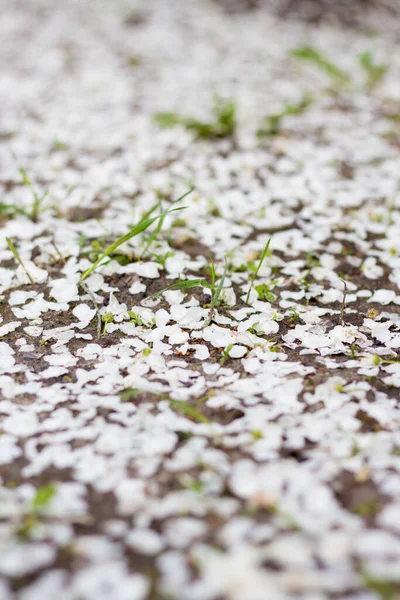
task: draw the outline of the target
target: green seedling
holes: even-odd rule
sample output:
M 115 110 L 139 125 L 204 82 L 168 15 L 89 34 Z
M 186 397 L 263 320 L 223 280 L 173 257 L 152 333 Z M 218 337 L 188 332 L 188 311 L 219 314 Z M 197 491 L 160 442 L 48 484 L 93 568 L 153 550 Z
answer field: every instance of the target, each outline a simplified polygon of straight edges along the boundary
M 216 308 L 221 304 L 221 296 L 228 269 L 228 264 L 225 262 L 224 270 L 217 286 L 216 283 L 216 268 L 212 260 L 209 268 L 211 276 L 211 283 L 205 279 L 181 280 L 179 277 L 178 281 L 154 294 L 147 299 L 151 299 L 156 297 L 168 290 L 178 289 L 182 291 L 200 286 L 209 289 L 211 292 L 211 300 L 209 313 L 208 317 L 204 323 L 204 327 L 208 326 L 214 317 Z
M 369 51 L 362 53 L 359 57 L 359 61 L 360 65 L 365 72 L 367 80 L 366 81 L 366 87 L 371 89 L 377 86 L 382 80 L 386 74 L 389 68 L 389 64 L 376 64 L 373 59 L 372 53 Z
M 361 573 L 365 587 L 376 592 L 379 597 L 383 600 L 396 600 L 399 591 L 398 586 L 388 580 L 375 576 L 365 571 Z
M 27 276 L 32 284 L 36 283 L 35 282 L 26 268 L 17 250 L 10 238 L 6 237 L 6 240 L 8 247 L 12 253 L 14 257 L 21 266 Z
M 16 214 L 20 214 L 26 216 L 28 216 L 26 212 L 22 209 L 19 208 L 14 205 L 0 202 L 0 214 L 2 213 L 6 216 L 13 216 Z
M 130 322 L 135 324 L 136 325 L 141 326 L 143 325 L 143 321 L 139 315 L 135 313 L 131 310 L 128 310 L 128 315 L 130 318 Z
M 293 49 L 290 54 L 295 58 L 304 62 L 307 62 L 314 65 L 333 79 L 342 84 L 346 84 L 350 82 L 350 79 L 346 72 L 345 72 L 333 63 L 318 51 L 310 46 L 305 46 L 299 48 Z
M 102 327 L 102 331 L 103 335 L 106 331 L 106 328 L 108 324 L 113 322 L 114 320 L 113 314 L 111 312 L 107 312 L 103 314 L 101 318 L 103 326 Z
M 270 255 L 269 248 L 271 242 L 271 238 L 270 237 L 264 249 L 261 254 L 258 264 L 255 270 L 250 279 L 250 284 L 248 292 L 246 298 L 246 303 L 248 304 L 251 292 L 253 288 L 256 279 L 264 261 L 266 257 Z
M 300 114 L 306 110 L 311 104 L 313 100 L 312 96 L 309 94 L 305 94 L 299 103 L 295 104 L 287 103 L 282 110 L 283 111 L 264 117 L 263 124 L 257 131 L 257 136 L 260 137 L 273 136 L 278 134 L 281 130 L 281 124 L 283 119 L 287 116 Z
M 189 289 L 201 286 L 206 288 L 211 289 L 210 283 L 205 279 L 197 279 L 181 280 L 179 277 L 178 281 L 164 288 L 153 294 L 146 299 L 150 300 L 156 298 L 162 294 L 166 291 L 173 290 L 179 290 L 185 292 Z
M 216 274 L 214 262 L 211 263 L 211 278 L 212 276 L 211 289 L 212 296 L 211 305 L 211 312 L 220 304 L 220 298 L 224 284 L 227 275 L 228 267 L 226 260 L 225 262 L 224 270 L 219 282 L 218 286 L 216 288 Z
M 33 201 L 32 208 L 30 213 L 30 217 L 33 222 L 37 222 L 39 217 L 41 206 L 48 194 L 48 190 L 41 196 L 37 193 L 33 185 L 26 172 L 22 167 L 19 170 L 20 176 L 21 174 L 23 184 L 31 191 L 33 197 Z
M 234 345 L 231 342 L 222 352 L 222 356 L 220 360 L 220 364 L 222 365 L 225 364 L 226 360 L 227 360 L 230 358 L 230 354 L 229 354 Z
M 136 399 L 139 393 L 139 390 L 132 388 L 127 388 L 122 392 L 120 394 L 120 398 L 121 402 L 127 402 Z
M 144 215 L 137 225 L 132 228 L 128 233 L 122 236 L 108 246 L 98 259 L 82 274 L 80 281 L 84 281 L 102 262 L 107 257 L 114 253 L 120 246 L 149 228 L 154 223 L 161 220 L 163 223 L 167 215 L 173 212 L 182 210 L 187 207 L 169 208 L 156 217 L 150 217 L 159 207 L 161 202 L 158 202 Z M 172 206 L 183 199 L 193 191 L 193 189 L 191 189 L 172 203 Z
M 47 507 L 49 503 L 56 494 L 56 487 L 50 484 L 45 486 L 37 488 L 35 496 L 32 503 L 32 506 L 35 511 L 39 511 Z
M 375 355 L 373 358 L 373 363 L 375 366 L 387 364 L 400 364 L 400 360 L 396 360 L 382 359 L 379 355 Z
M 257 286 L 255 286 L 255 290 L 257 291 L 259 301 L 260 300 L 264 300 L 269 302 L 273 302 L 276 300 L 276 296 L 271 290 L 276 284 L 279 280 L 275 279 L 268 284 L 261 284 Z
M 178 126 L 182 126 L 189 131 L 192 131 L 198 138 L 207 139 L 215 139 L 229 137 L 235 133 L 237 125 L 236 116 L 236 104 L 231 101 L 224 101 L 217 97 L 214 102 L 213 112 L 214 120 L 210 122 L 204 122 L 194 118 L 190 117 L 181 116 L 175 113 L 164 112 L 158 113 L 154 116 L 155 122 L 162 128 L 170 128 Z
M 52 146 L 53 150 L 58 151 L 66 151 L 70 148 L 69 147 L 67 144 L 57 138 L 53 140 Z
M 22 539 L 25 540 L 30 538 L 34 527 L 39 524 L 41 514 L 46 508 L 56 493 L 56 487 L 50 484 L 48 485 L 37 488 L 36 493 L 31 503 L 27 508 L 24 516 L 23 521 L 16 531 L 17 536 Z
M 191 405 L 184 401 L 179 401 L 170 399 L 170 408 L 175 411 L 190 419 L 199 423 L 210 423 L 209 419 L 199 410 Z

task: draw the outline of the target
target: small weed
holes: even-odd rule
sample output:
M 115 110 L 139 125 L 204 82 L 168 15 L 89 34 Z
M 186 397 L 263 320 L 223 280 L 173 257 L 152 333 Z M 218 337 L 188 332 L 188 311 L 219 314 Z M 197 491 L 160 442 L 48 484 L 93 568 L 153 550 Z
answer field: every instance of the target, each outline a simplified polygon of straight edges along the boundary
M 198 409 L 192 406 L 184 401 L 170 400 L 170 405 L 171 409 L 187 417 L 196 422 L 201 423 L 210 423 L 209 419 Z
M 120 398 L 121 402 L 127 402 L 133 400 L 138 396 L 139 392 L 137 389 L 130 388 L 126 388 L 123 392 L 120 393 Z
M 128 66 L 132 68 L 136 68 L 141 65 L 141 61 L 142 63 L 140 56 L 136 55 L 130 55 L 128 58 Z
M 214 120 L 210 122 L 204 122 L 194 118 L 190 117 L 181 116 L 175 113 L 161 112 L 163 113 L 157 113 L 154 117 L 155 122 L 162 128 L 171 128 L 180 125 L 192 132 L 199 138 L 206 139 L 215 139 L 229 137 L 235 133 L 237 125 L 236 116 L 236 104 L 231 101 L 224 101 L 218 97 L 214 100 L 213 113 Z
M 359 504 L 352 509 L 352 512 L 363 518 L 367 518 L 376 515 L 380 509 L 378 501 L 375 499 L 371 499 Z
M 145 357 L 149 357 L 152 351 L 152 350 L 150 346 L 147 347 L 142 350 L 142 355 Z
M 216 272 L 214 263 L 212 260 L 211 265 L 211 292 L 212 296 L 211 305 L 211 311 L 214 311 L 216 307 L 220 305 L 220 299 L 224 283 L 227 275 L 228 266 L 225 260 L 224 270 L 222 275 L 219 281 L 218 286 L 216 286 Z
M 263 121 L 263 125 L 257 130 L 257 136 L 260 137 L 273 136 L 279 134 L 281 130 L 281 124 L 284 117 L 291 115 L 297 115 L 302 113 L 309 107 L 313 100 L 312 96 L 309 94 L 305 94 L 301 100 L 301 101 L 296 104 L 286 103 L 282 111 L 265 117 Z
M 101 316 L 101 320 L 103 324 L 101 333 L 103 334 L 106 333 L 106 329 L 108 324 L 113 322 L 114 320 L 113 314 L 110 312 L 106 312 Z
M 253 438 L 255 440 L 263 439 L 264 436 L 261 430 L 260 430 L 255 429 L 254 431 L 253 429 L 251 433 Z
M 228 267 L 226 261 L 223 273 L 219 281 L 218 285 L 216 285 L 216 269 L 213 261 L 210 262 L 209 269 L 211 282 L 203 278 L 184 280 L 178 278 L 178 281 L 160 290 L 147 298 L 150 300 L 155 298 L 169 290 L 179 290 L 183 292 L 196 287 L 205 287 L 211 291 L 211 298 L 210 311 L 212 314 L 217 306 L 219 306 L 221 299 L 221 295 L 224 283 L 227 275 Z
M 230 352 L 233 347 L 233 344 L 229 344 L 222 352 L 222 356 L 220 360 L 220 363 L 221 365 L 225 364 L 226 360 L 228 360 L 230 357 Z
M 56 487 L 50 484 L 45 486 L 37 488 L 36 493 L 31 503 L 27 508 L 23 521 L 16 531 L 18 537 L 25 540 L 31 537 L 33 528 L 40 522 L 40 517 L 41 513 L 48 505 L 56 493 Z
M 275 279 L 268 284 L 261 284 L 257 286 L 255 286 L 255 289 L 258 295 L 258 299 L 270 302 L 274 302 L 276 300 L 276 296 L 271 290 L 276 284 L 279 280 Z
M 33 197 L 33 201 L 32 206 L 30 213 L 30 217 L 33 222 L 37 222 L 39 217 L 40 210 L 43 202 L 47 196 L 48 192 L 44 192 L 41 196 L 37 193 L 33 185 L 26 172 L 22 167 L 19 170 L 22 180 L 23 184 L 31 191 Z
M 25 273 L 29 279 L 30 283 L 33 284 L 35 283 L 33 279 L 28 271 L 25 266 L 15 246 L 10 238 L 6 237 L 6 240 L 8 247 L 12 253 L 14 257 L 21 266 Z
M 67 151 L 69 148 L 69 146 L 60 140 L 58 139 L 54 139 L 52 145 L 52 149 L 56 151 Z
M 376 64 L 373 59 L 372 53 L 369 51 L 362 53 L 359 57 L 359 61 L 360 65 L 365 72 L 367 78 L 366 82 L 366 86 L 369 90 L 375 87 L 382 81 L 389 68 L 389 64 Z
M 130 322 L 135 324 L 136 325 L 141 326 L 143 325 L 143 321 L 140 316 L 135 313 L 131 310 L 129 310 L 127 311 L 130 318 Z
M 186 207 L 174 208 L 169 208 L 156 217 L 151 217 L 155 210 L 159 209 L 160 201 L 152 207 L 149 210 L 142 218 L 137 225 L 132 228 L 128 233 L 122 236 L 108 246 L 97 260 L 82 275 L 80 281 L 83 281 L 102 263 L 103 259 L 111 255 L 123 244 L 144 231 L 157 221 L 161 222 L 161 227 L 167 215 L 173 212 L 181 210 Z M 194 190 L 191 189 L 172 203 L 172 206 L 184 198 Z M 157 235 L 160 230 L 157 226 Z
M 250 283 L 248 291 L 246 298 L 246 303 L 248 304 L 251 292 L 253 288 L 256 279 L 264 261 L 266 257 L 272 255 L 269 251 L 269 247 L 271 242 L 271 237 L 267 242 L 265 247 L 262 252 L 257 266 L 255 270 L 250 279 Z
M 4 214 L 6 217 L 10 217 L 15 215 L 16 214 L 20 214 L 26 216 L 28 216 L 26 212 L 23 209 L 19 209 L 17 206 L 0 202 L 0 214 Z
M 197 493 L 202 493 L 204 490 L 204 485 L 202 481 L 198 479 L 193 479 L 187 484 L 186 488 L 193 491 Z
M 56 493 L 56 487 L 50 484 L 42 487 L 39 487 L 36 491 L 36 493 L 32 503 L 33 509 L 36 511 L 40 510 L 46 507 L 49 503 Z
M 396 600 L 398 589 L 393 583 L 388 580 L 377 577 L 370 573 L 364 571 L 361 575 L 362 575 L 364 585 L 369 589 L 377 593 L 381 600 Z
M 339 83 L 344 84 L 351 82 L 349 76 L 342 70 L 317 50 L 309 46 L 303 46 L 305 47 L 296 48 L 291 51 L 291 56 L 305 62 L 311 63 Z

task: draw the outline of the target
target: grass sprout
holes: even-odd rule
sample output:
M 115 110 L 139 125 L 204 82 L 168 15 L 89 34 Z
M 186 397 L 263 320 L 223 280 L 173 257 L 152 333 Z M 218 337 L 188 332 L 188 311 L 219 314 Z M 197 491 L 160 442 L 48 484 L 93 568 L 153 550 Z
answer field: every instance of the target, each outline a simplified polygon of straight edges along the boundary
M 395 584 L 390 581 L 373 575 L 369 573 L 364 571 L 362 575 L 364 585 L 369 589 L 377 593 L 379 597 L 383 600 L 394 600 L 397 598 L 398 588 Z
M 8 247 L 12 253 L 14 257 L 21 266 L 27 276 L 32 284 L 34 284 L 35 283 L 32 277 L 29 272 L 26 268 L 15 246 L 12 241 L 9 237 L 6 237 L 6 240 Z
M 209 122 L 202 121 L 192 117 L 182 116 L 178 114 L 169 112 L 162 112 L 154 115 L 155 122 L 162 128 L 170 128 L 178 126 L 182 126 L 189 131 L 193 132 L 198 138 L 205 139 L 218 139 L 232 136 L 235 132 L 237 127 L 236 113 L 237 111 L 236 104 L 231 101 L 225 101 L 218 97 L 214 99 L 213 114 L 214 119 Z
M 23 168 L 20 168 L 19 170 L 20 176 L 21 174 L 23 184 L 31 191 L 33 198 L 33 202 L 30 214 L 29 216 L 33 222 L 37 222 L 39 217 L 41 206 L 48 194 L 48 191 L 44 192 L 44 194 L 40 196 L 36 191 L 32 182 Z
M 22 521 L 16 531 L 16 535 L 22 540 L 27 540 L 31 538 L 33 531 L 37 525 L 39 525 L 41 521 L 42 513 L 46 508 L 57 492 L 55 485 L 49 484 L 38 488 L 31 502 L 27 508 Z
M 114 253 L 120 246 L 149 228 L 155 222 L 160 221 L 164 222 L 166 216 L 171 213 L 182 210 L 187 207 L 171 208 L 170 207 L 159 215 L 153 217 L 151 216 L 154 212 L 160 206 L 160 202 L 158 202 L 144 215 L 137 225 L 130 229 L 128 233 L 120 237 L 107 247 L 101 255 L 97 259 L 82 275 L 80 281 L 84 281 L 101 264 L 104 259 Z M 174 205 L 180 201 L 193 191 L 191 188 L 190 190 L 173 202 L 172 205 Z
M 313 101 L 313 97 L 307 92 L 297 104 L 287 103 L 280 112 L 264 117 L 263 124 L 257 131 L 257 137 L 263 137 L 277 135 L 281 130 L 281 124 L 284 117 L 292 115 L 297 115 L 302 113 L 310 106 Z
M 184 401 L 180 401 L 171 399 L 169 403 L 172 410 L 181 414 L 185 416 L 194 421 L 201 423 L 210 423 L 210 420 L 198 409 L 192 406 L 188 403 Z
M 304 62 L 307 62 L 312 64 L 324 72 L 333 79 L 342 84 L 350 83 L 350 79 L 346 72 L 345 72 L 326 57 L 314 48 L 310 46 L 303 46 L 292 50 L 290 54 L 295 58 Z
M 225 262 L 224 270 L 217 287 L 215 284 L 216 280 L 216 275 L 215 266 L 213 262 L 211 267 L 212 271 L 211 294 L 212 292 L 211 308 L 212 312 L 220 303 L 220 299 L 222 291 L 224 285 L 228 270 L 228 265 L 226 261 Z
M 367 88 L 371 89 L 377 86 L 382 80 L 387 72 L 389 68 L 389 64 L 379 64 L 375 63 L 371 51 L 367 51 L 359 55 L 359 61 L 360 65 L 365 72 L 367 78 L 366 85 Z
M 255 281 L 261 268 L 264 261 L 267 256 L 270 255 L 269 248 L 271 242 L 271 238 L 269 238 L 261 254 L 257 267 L 252 275 L 250 279 L 250 284 L 249 289 L 247 293 L 246 299 L 246 303 L 248 304 L 251 292 L 254 286 Z
M 216 282 L 217 278 L 215 265 L 212 260 L 209 267 L 211 282 L 204 278 L 189 279 L 185 280 L 179 277 L 177 281 L 153 294 L 146 299 L 151 300 L 170 290 L 179 290 L 183 292 L 196 287 L 205 287 L 211 291 L 211 300 L 210 307 L 212 311 L 219 305 L 222 291 L 227 274 L 228 266 L 226 262 L 223 273 L 217 285 Z
M 0 202 L 0 214 L 3 213 L 7 216 L 13 216 L 16 214 L 20 214 L 26 216 L 28 216 L 26 212 L 22 209 L 19 208 L 14 205 Z
M 211 285 L 205 278 L 183 280 L 179 278 L 177 279 L 179 280 L 153 294 L 146 299 L 150 300 L 162 295 L 165 291 L 174 290 L 179 290 L 183 292 L 189 289 L 201 286 L 206 288 L 211 289 Z

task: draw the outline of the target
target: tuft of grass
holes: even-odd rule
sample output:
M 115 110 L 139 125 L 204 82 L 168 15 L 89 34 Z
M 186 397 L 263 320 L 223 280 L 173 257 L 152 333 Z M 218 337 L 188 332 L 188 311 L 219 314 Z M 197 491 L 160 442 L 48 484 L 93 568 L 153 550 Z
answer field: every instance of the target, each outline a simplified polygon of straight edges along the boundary
M 157 297 L 166 291 L 171 290 L 179 290 L 183 292 L 189 289 L 201 286 L 206 288 L 211 289 L 211 285 L 209 283 L 206 279 L 194 279 L 184 280 L 178 279 L 178 281 L 157 292 L 149 297 L 148 299 L 152 299 Z
M 27 212 L 23 210 L 12 204 L 8 204 L 1 202 L 0 203 L 0 214 L 4 214 L 6 217 L 10 217 L 15 215 L 16 214 L 20 214 L 28 217 Z
M 300 114 L 306 110 L 313 102 L 313 97 L 309 94 L 305 94 L 297 104 L 286 103 L 280 112 L 266 116 L 263 120 L 263 124 L 257 131 L 257 136 L 260 137 L 273 136 L 280 133 L 282 120 L 287 116 Z
M 48 505 L 56 493 L 55 485 L 49 484 L 44 486 L 37 488 L 35 495 L 30 505 L 28 506 L 21 524 L 16 531 L 16 535 L 22 540 L 27 540 L 31 538 L 33 529 L 40 523 L 41 513 Z
M 366 88 L 372 89 L 378 85 L 382 80 L 386 74 L 389 68 L 389 64 L 379 64 L 375 63 L 371 51 L 367 51 L 359 55 L 359 62 L 366 75 Z
M 213 261 L 211 263 L 211 279 L 212 277 L 211 286 L 212 299 L 211 302 L 211 311 L 215 310 L 215 309 L 220 303 L 220 299 L 225 280 L 227 275 L 228 269 L 228 265 L 226 261 L 225 262 L 224 270 L 222 275 L 219 281 L 218 286 L 216 286 L 216 274 L 215 265 Z
M 223 273 L 217 285 L 217 278 L 215 265 L 212 259 L 209 266 L 210 276 L 210 282 L 203 278 L 183 280 L 179 278 L 176 282 L 162 289 L 148 297 L 149 300 L 156 298 L 168 290 L 179 290 L 183 292 L 196 287 L 205 287 L 211 291 L 210 316 L 207 322 L 211 320 L 216 308 L 221 304 L 221 295 L 228 270 L 228 265 L 226 260 Z
M 139 391 L 139 390 L 132 388 L 126 388 L 125 390 L 120 393 L 120 398 L 121 402 L 127 402 L 133 400 L 138 397 Z
M 377 593 L 381 600 L 396 600 L 398 597 L 398 587 L 393 583 L 388 580 L 381 578 L 379 578 L 369 573 L 364 571 L 362 575 L 364 585 L 369 589 Z
M 290 53 L 293 57 L 304 62 L 310 63 L 324 72 L 333 79 L 342 84 L 346 84 L 350 82 L 350 79 L 346 72 L 345 72 L 326 57 L 314 48 L 310 46 L 305 46 L 293 49 Z
M 35 283 L 33 279 L 28 271 L 25 266 L 15 246 L 12 241 L 9 237 L 6 237 L 6 240 L 8 247 L 12 253 L 14 257 L 21 266 L 27 276 L 32 284 L 34 284 Z
M 237 126 L 237 122 L 236 115 L 237 111 L 236 104 L 231 101 L 225 101 L 220 98 L 216 97 L 214 101 L 213 111 L 213 120 L 209 122 L 202 121 L 192 117 L 182 116 L 176 113 L 165 112 L 158 113 L 154 115 L 154 120 L 159 127 L 164 128 L 172 128 L 180 125 L 189 131 L 193 132 L 198 138 L 205 139 L 217 139 L 234 136 Z
M 120 237 L 107 247 L 104 251 L 91 266 L 81 276 L 80 282 L 82 282 L 101 264 L 104 259 L 114 253 L 120 246 L 149 228 L 155 222 L 159 221 L 163 224 L 166 217 L 170 213 L 182 210 L 187 207 L 169 208 L 159 215 L 152 217 L 151 216 L 160 206 L 160 202 L 158 202 L 144 215 L 137 225 L 130 229 L 128 233 Z M 172 206 L 182 200 L 192 192 L 193 188 L 191 189 L 172 203 Z M 159 232 L 161 228 L 157 228 L 157 236 Z
M 279 280 L 275 279 L 268 284 L 261 284 L 257 286 L 255 286 L 256 291 L 257 291 L 259 301 L 260 300 L 264 300 L 270 302 L 272 302 L 276 300 L 276 296 L 271 290 L 276 284 Z
M 44 486 L 38 488 L 32 502 L 32 506 L 35 511 L 41 510 L 46 507 L 55 495 L 56 493 L 56 489 L 54 485 L 51 484 Z
M 271 241 L 271 237 L 267 242 L 265 247 L 262 252 L 257 266 L 250 279 L 250 284 L 248 292 L 246 298 L 246 303 L 248 304 L 251 292 L 253 288 L 256 279 L 264 261 L 267 256 L 270 256 L 269 248 Z
M 108 324 L 111 323 L 113 323 L 114 319 L 114 317 L 112 313 L 110 312 L 105 312 L 101 317 L 102 324 L 102 328 L 101 333 L 106 333 L 106 329 Z
M 32 221 L 36 223 L 38 220 L 42 204 L 48 194 L 48 191 L 44 192 L 44 194 L 40 196 L 36 191 L 34 187 L 32 182 L 23 168 L 20 168 L 19 171 L 22 179 L 22 183 L 31 191 L 33 197 L 33 201 L 31 211 L 29 215 Z
M 170 406 L 172 410 L 179 413 L 184 416 L 185 416 L 194 421 L 200 423 L 210 423 L 210 420 L 198 409 L 192 406 L 188 403 L 184 401 L 180 401 L 171 399 L 170 402 Z

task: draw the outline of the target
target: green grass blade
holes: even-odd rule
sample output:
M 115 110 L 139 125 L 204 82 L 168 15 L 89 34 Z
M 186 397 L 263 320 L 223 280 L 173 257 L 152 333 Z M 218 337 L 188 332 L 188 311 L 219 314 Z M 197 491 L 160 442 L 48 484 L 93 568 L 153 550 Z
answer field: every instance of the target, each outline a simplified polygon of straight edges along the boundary
M 303 61 L 312 63 L 321 70 L 331 77 L 342 83 L 349 83 L 350 79 L 348 75 L 341 69 L 315 49 L 309 46 L 299 47 L 291 51 L 291 55 L 296 58 Z
M 172 128 L 180 124 L 181 124 L 182 120 L 179 115 L 175 113 L 167 112 L 160 112 L 155 114 L 153 118 L 156 124 L 161 128 Z
M 154 232 L 150 236 L 143 253 L 142 258 L 148 250 L 152 244 L 157 238 L 164 224 L 165 219 L 168 213 L 172 212 L 171 207 L 181 201 L 193 192 L 194 188 L 195 187 L 191 187 L 190 189 L 177 199 L 173 201 L 170 205 L 169 209 L 167 211 L 163 212 L 161 217 Z M 154 206 L 149 213 L 153 212 Z M 161 200 L 158 204 L 159 205 L 161 204 Z
M 246 303 L 248 303 L 251 291 L 253 289 L 254 283 L 257 277 L 263 263 L 269 252 L 269 247 L 271 242 L 271 238 L 269 238 L 269 239 L 261 254 L 257 267 L 254 273 L 251 278 L 250 282 L 250 286 L 246 297 Z
M 110 245 L 107 248 L 101 256 L 92 264 L 90 268 L 85 271 L 82 275 L 80 281 L 84 281 L 99 265 L 106 257 L 113 253 L 123 244 L 144 231 L 154 223 L 160 216 L 149 218 L 141 221 L 126 234 L 122 236 L 115 241 Z
M 367 79 L 366 86 L 371 89 L 377 86 L 381 81 L 387 72 L 389 68 L 389 64 L 376 64 L 373 59 L 372 53 L 370 51 L 366 51 L 359 56 L 359 62 L 361 66 L 365 72 Z
M 147 298 L 149 300 L 158 297 L 166 291 L 171 290 L 176 290 L 185 291 L 185 290 L 200 286 L 204 287 L 211 288 L 210 284 L 204 279 L 193 279 L 189 280 L 180 280 L 160 290 Z
M 82 274 L 80 281 L 84 281 L 99 265 L 103 260 L 105 258 L 113 253 L 123 244 L 147 229 L 155 222 L 161 219 L 165 219 L 166 215 L 170 213 L 182 210 L 187 207 L 180 207 L 178 208 L 168 209 L 155 217 L 142 218 L 136 226 L 131 229 L 128 233 L 122 236 L 109 245 L 100 257 L 96 260 L 94 264 Z M 187 195 L 187 193 L 171 204 L 173 205 Z M 145 213 L 150 215 L 157 206 L 156 204 L 155 207 L 152 207 L 151 212 Z
M 211 309 L 213 309 L 218 305 L 220 296 L 222 291 L 223 287 L 227 274 L 228 266 L 226 262 L 225 263 L 224 270 L 220 280 L 218 286 L 213 295 L 211 305 Z
M 30 274 L 23 263 L 21 258 L 15 246 L 12 241 L 9 237 L 6 237 L 6 240 L 8 247 L 17 261 L 21 266 L 24 271 L 28 277 L 32 285 L 33 283 L 34 285 L 34 281 Z
M 201 411 L 184 401 L 170 400 L 170 405 L 171 409 L 189 418 L 194 421 L 201 423 L 210 423 L 210 421 Z

